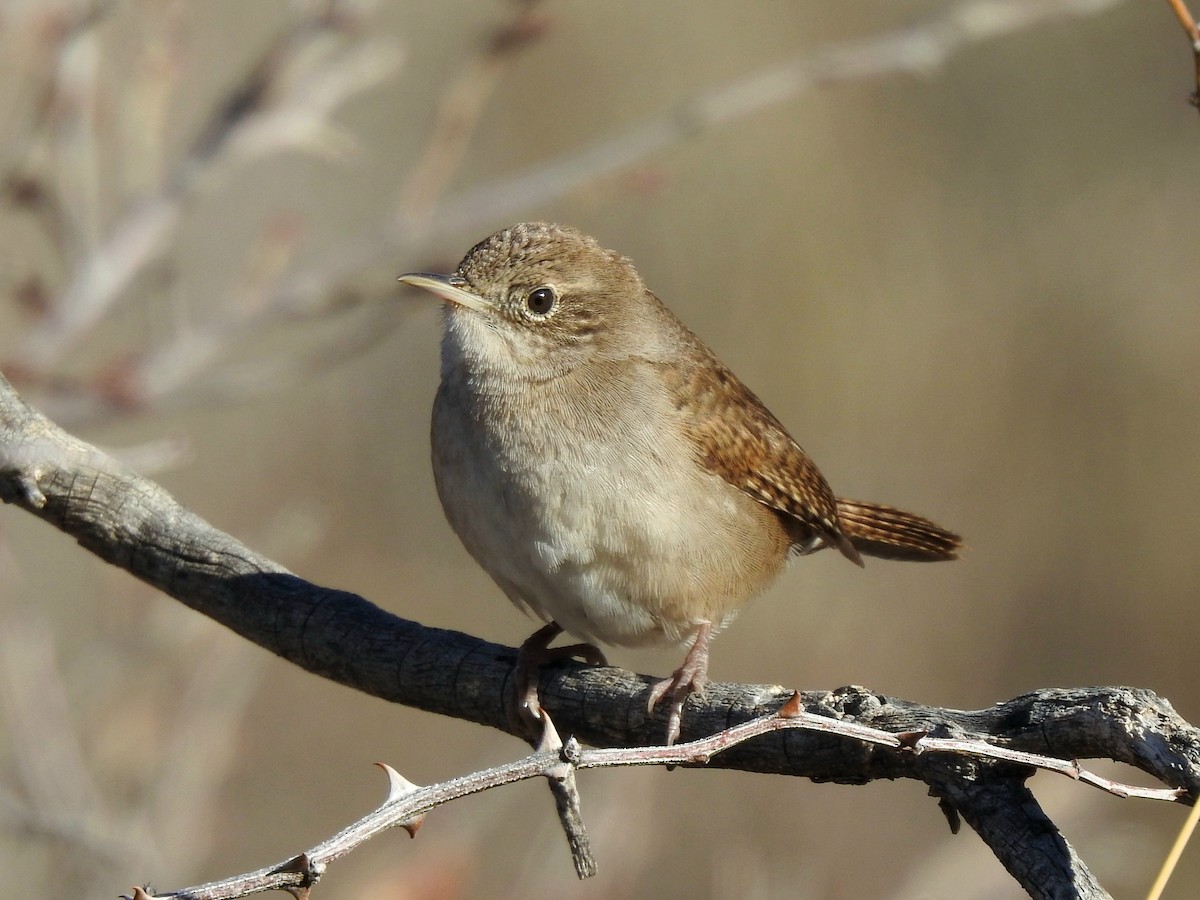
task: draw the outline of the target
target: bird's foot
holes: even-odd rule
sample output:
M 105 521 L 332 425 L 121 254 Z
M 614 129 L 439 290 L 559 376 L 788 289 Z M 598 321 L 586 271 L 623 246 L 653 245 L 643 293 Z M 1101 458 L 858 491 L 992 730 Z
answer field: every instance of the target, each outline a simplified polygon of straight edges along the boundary
M 598 647 L 588 643 L 580 643 L 552 648 L 548 646 L 564 629 L 552 620 L 532 635 L 520 646 L 513 680 L 513 694 L 514 704 L 510 711 L 509 720 L 518 732 L 534 740 L 539 738 L 543 729 L 540 712 L 541 708 L 538 691 L 540 667 L 556 660 L 576 658 L 593 665 L 607 665 L 606 657 Z
M 708 643 L 711 631 L 711 623 L 704 623 L 698 628 L 695 639 L 682 664 L 671 677 L 657 682 L 650 688 L 647 710 L 651 715 L 658 703 L 667 695 L 672 699 L 668 718 L 666 746 L 673 745 L 680 735 L 683 706 L 689 694 L 703 692 L 707 681 L 708 653 Z

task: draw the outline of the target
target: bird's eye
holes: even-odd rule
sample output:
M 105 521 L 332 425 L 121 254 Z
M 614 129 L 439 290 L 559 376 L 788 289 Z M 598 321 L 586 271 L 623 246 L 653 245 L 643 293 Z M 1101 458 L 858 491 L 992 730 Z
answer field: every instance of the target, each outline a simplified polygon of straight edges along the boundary
M 557 295 L 554 289 L 548 286 L 542 286 L 530 291 L 526 298 L 526 308 L 536 316 L 545 316 L 551 312 L 557 300 Z

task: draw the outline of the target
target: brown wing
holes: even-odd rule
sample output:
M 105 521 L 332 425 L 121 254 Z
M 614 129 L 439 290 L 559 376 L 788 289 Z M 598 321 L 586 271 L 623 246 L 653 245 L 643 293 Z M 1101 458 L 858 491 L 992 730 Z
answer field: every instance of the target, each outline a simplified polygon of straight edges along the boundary
M 861 566 L 861 556 L 840 529 L 836 497 L 812 460 L 757 397 L 696 338 L 685 330 L 696 352 L 685 357 L 697 360 L 695 365 L 682 367 L 677 364 L 663 368 L 663 378 L 673 388 L 678 408 L 683 411 L 701 464 L 757 501 L 795 520 L 801 527 L 791 527 L 800 551 L 807 552 L 828 545 L 836 547 L 847 557 Z

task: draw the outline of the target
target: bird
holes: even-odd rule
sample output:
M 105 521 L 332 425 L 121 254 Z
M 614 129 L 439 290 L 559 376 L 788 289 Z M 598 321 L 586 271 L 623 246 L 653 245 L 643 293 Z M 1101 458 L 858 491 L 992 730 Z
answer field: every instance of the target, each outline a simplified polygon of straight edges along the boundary
M 922 517 L 881 504 L 838 498 L 808 455 L 756 395 L 649 290 L 631 261 L 571 226 L 533 221 L 504 228 L 474 245 L 451 274 L 412 272 L 398 279 L 442 299 L 441 380 L 433 404 L 431 435 L 433 475 L 446 518 L 466 549 L 514 605 L 546 623 L 520 647 L 517 667 L 521 709 L 537 719 L 536 671 L 545 661 L 568 654 L 603 663 L 598 644 L 627 647 L 686 646 L 681 667 L 648 688 L 647 714 L 669 697 L 666 744 L 679 740 L 685 700 L 707 684 L 710 642 L 748 602 L 771 584 L 791 558 L 831 548 L 860 567 L 864 556 L 911 561 L 956 560 L 961 537 Z M 564 630 L 583 642 L 563 649 L 548 646 Z

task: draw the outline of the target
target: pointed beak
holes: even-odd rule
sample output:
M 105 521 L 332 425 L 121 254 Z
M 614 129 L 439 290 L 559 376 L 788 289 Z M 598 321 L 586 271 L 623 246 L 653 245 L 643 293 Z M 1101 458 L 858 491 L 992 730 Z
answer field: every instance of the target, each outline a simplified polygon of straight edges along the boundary
M 481 312 L 490 312 L 493 305 L 483 298 L 467 290 L 465 280 L 457 275 L 445 275 L 426 273 L 408 273 L 399 277 L 399 282 L 426 290 L 446 301 Z

